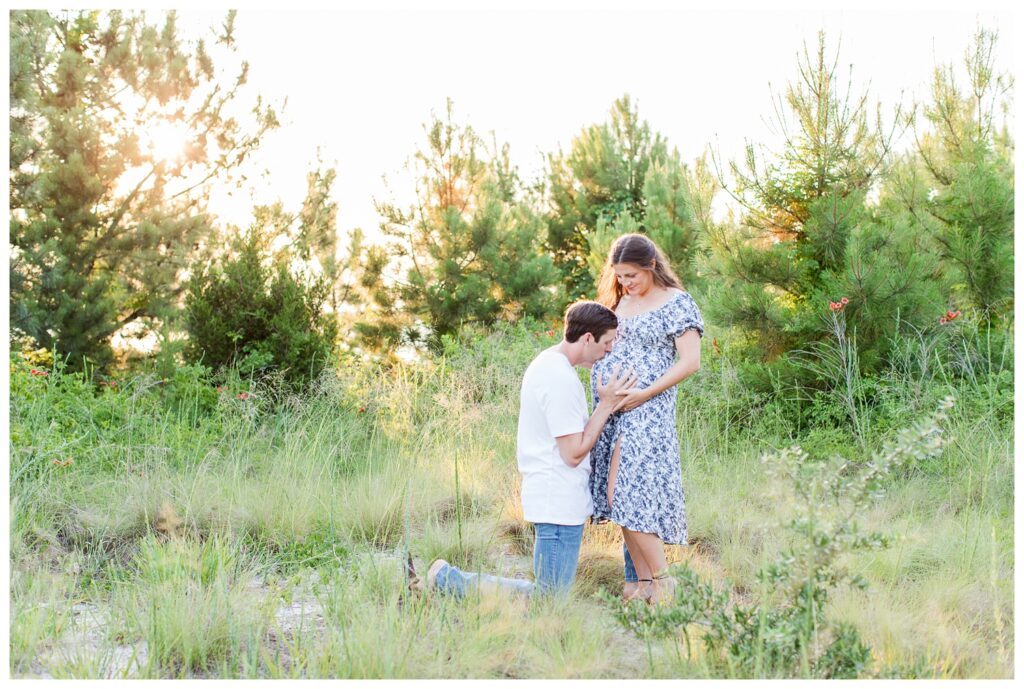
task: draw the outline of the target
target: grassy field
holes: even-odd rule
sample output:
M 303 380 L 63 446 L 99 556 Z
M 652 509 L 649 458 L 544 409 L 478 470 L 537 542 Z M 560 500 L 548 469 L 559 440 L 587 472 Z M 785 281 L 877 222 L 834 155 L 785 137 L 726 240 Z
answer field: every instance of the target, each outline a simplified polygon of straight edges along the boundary
M 436 362 L 403 365 L 388 371 L 348 364 L 299 399 L 236 379 L 216 390 L 199 370 L 184 367 L 169 381 L 139 372 L 98 388 L 55 370 L 39 376 L 21 359 L 11 361 L 10 671 L 15 677 L 493 677 L 588 678 L 744 676 L 697 644 L 687 654 L 676 639 L 644 639 L 623 628 L 596 591 L 621 588 L 621 541 L 613 527 L 587 527 L 576 589 L 571 601 L 409 596 L 405 594 L 404 557 L 410 551 L 422 572 L 434 557 L 511 576 L 529 576 L 530 533 L 520 514 L 515 454 L 519 377 L 533 354 L 554 340 L 519 329 L 475 338 Z M 839 587 L 828 600 L 827 618 L 852 623 L 872 651 L 865 677 L 1013 677 L 1013 345 L 974 336 L 944 344 L 951 356 L 935 357 L 908 344 L 906 362 L 874 380 L 860 432 L 854 434 L 834 393 L 796 403 L 783 393 L 754 395 L 743 385 L 734 361 L 705 345 L 703 370 L 680 387 L 679 427 L 691 546 L 671 548 L 670 559 L 685 562 L 738 602 L 758 599 L 757 572 L 796 537 L 782 525 L 792 509 L 758 460 L 765 453 L 797 442 L 815 456 L 840 454 L 855 463 L 952 392 L 958 398 L 947 427 L 949 443 L 939 456 L 904 470 L 858 520 L 895 536 L 891 548 L 846 555 L 844 563 L 868 581 L 867 590 Z M 807 421 L 793 422 L 793 407 L 803 405 Z

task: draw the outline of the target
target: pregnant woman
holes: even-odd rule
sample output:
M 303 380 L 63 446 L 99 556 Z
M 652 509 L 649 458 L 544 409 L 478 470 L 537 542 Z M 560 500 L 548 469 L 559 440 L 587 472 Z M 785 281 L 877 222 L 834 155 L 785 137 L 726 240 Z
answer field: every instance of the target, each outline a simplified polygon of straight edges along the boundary
M 619 237 L 611 247 L 598 287 L 598 301 L 614 310 L 619 322 L 618 336 L 612 352 L 593 366 L 591 382 L 595 406 L 599 401 L 595 382 L 606 375 L 618 364 L 636 371 L 636 387 L 626 395 L 622 410 L 611 417 L 592 451 L 591 489 L 597 522 L 611 520 L 622 528 L 626 553 L 624 596 L 628 598 L 638 596 L 654 602 L 673 597 L 675 581 L 664 573 L 667 566 L 663 544 L 687 544 L 687 527 L 676 424 L 676 385 L 699 369 L 703 319 L 693 299 L 683 288 L 658 247 L 645 235 L 629 234 Z

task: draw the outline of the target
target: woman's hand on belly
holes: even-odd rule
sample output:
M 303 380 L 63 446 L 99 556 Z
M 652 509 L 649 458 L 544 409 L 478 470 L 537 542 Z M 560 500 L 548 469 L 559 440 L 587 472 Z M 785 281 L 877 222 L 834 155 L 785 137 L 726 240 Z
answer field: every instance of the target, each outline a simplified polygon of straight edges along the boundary
M 619 394 L 622 399 L 617 411 L 624 412 L 629 411 L 638 407 L 649 400 L 650 396 L 647 388 L 643 389 L 633 388 L 632 390 L 625 392 Z

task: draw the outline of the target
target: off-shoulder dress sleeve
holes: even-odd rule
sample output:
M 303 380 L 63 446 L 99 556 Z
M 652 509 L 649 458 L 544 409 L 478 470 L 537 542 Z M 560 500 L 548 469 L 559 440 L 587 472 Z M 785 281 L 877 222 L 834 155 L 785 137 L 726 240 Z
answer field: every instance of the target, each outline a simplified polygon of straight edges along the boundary
M 673 339 L 678 337 L 690 330 L 695 330 L 702 338 L 704 333 L 704 323 L 699 309 L 689 293 L 682 293 L 675 301 L 674 307 L 671 312 L 671 321 L 669 325 L 669 333 Z

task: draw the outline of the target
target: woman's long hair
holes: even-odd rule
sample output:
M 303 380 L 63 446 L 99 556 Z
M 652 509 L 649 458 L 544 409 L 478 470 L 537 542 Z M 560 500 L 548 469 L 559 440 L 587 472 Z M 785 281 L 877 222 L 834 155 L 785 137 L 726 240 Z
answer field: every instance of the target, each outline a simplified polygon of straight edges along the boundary
M 618 305 L 624 293 L 623 289 L 616 279 L 613 266 L 625 263 L 634 264 L 653 273 L 654 284 L 660 287 L 683 289 L 679 279 L 667 261 L 663 253 L 651 239 L 641 234 L 632 233 L 623 235 L 617 238 L 611 247 L 599 280 L 597 301 L 614 310 Z

